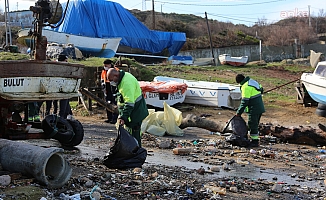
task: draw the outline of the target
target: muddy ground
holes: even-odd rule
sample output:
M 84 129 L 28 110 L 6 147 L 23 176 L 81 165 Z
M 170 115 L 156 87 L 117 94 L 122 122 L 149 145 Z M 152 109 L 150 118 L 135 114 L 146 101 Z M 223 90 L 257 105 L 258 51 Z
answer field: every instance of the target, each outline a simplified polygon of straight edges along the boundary
M 147 149 L 148 155 L 142 168 L 124 170 L 108 169 L 103 163 L 103 159 L 113 145 L 116 137 L 116 128 L 113 124 L 104 123 L 105 117 L 104 110 L 95 107 L 89 116 L 85 116 L 85 111 L 82 106 L 73 111 L 76 118 L 83 124 L 85 135 L 83 142 L 75 148 L 71 149 L 65 148 L 64 155 L 73 169 L 73 173 L 67 184 L 61 188 L 55 189 L 49 189 L 41 185 L 36 181 L 24 176 L 6 186 L 0 186 L 0 199 L 67 199 L 220 199 L 287 199 L 291 200 L 320 199 L 326 199 L 325 186 L 325 161 L 317 157 L 324 154 L 318 152 L 326 147 L 294 144 L 279 141 L 278 139 L 261 137 L 261 146 L 255 149 L 243 148 L 232 146 L 225 142 L 225 136 L 202 129 L 191 127 L 184 129 L 184 136 L 180 137 L 171 136 L 157 137 L 144 133 L 143 138 L 143 147 Z M 275 101 L 271 102 L 265 101 L 266 111 L 262 116 L 261 123 L 270 123 L 287 127 L 309 126 L 317 128 L 319 123 L 326 125 L 326 119 L 315 114 L 316 107 L 305 107 L 294 102 L 283 101 L 279 102 Z M 188 105 L 179 107 L 184 117 L 188 114 L 205 115 L 208 120 L 225 123 L 235 114 L 234 110 Z M 268 74 L 269 77 L 285 77 L 291 80 L 298 78 L 300 74 L 287 73 L 281 68 L 275 67 L 258 73 Z M 46 147 L 61 147 L 56 140 L 30 140 L 25 142 Z M 178 146 L 191 148 L 192 152 L 188 155 L 173 155 L 173 149 Z M 217 76 L 234 78 L 236 73 L 231 71 L 215 74 Z M 288 86 L 280 90 L 296 95 L 293 86 Z M 265 90 L 274 87 L 265 83 Z M 11 174 L 2 170 L 2 174 Z M 247 119 L 245 114 L 243 119 Z
M 147 149 L 148 155 L 145 163 L 141 169 L 117 170 L 108 168 L 102 164 L 104 157 L 113 145 L 116 137 L 116 126 L 104 122 L 104 110 L 95 108 L 91 116 L 84 117 L 80 115 L 78 111 L 74 111 L 75 117 L 83 124 L 85 135 L 83 142 L 74 149 L 65 149 L 64 155 L 73 168 L 73 173 L 69 181 L 64 187 L 57 189 L 48 189 L 35 181 L 30 182 L 29 177 L 21 177 L 19 181 L 13 181 L 7 186 L 1 186 L 0 193 L 0 198 L 5 199 L 70 199 L 74 197 L 81 199 L 132 199 L 296 199 L 326 199 L 325 187 L 324 160 L 318 159 L 318 151 L 324 147 L 283 143 L 265 138 L 261 138 L 261 146 L 255 149 L 243 148 L 232 146 L 225 142 L 225 137 L 206 130 L 193 127 L 184 129 L 184 136 L 180 137 L 170 136 L 158 137 L 147 134 L 143 135 L 143 147 Z M 263 116 L 261 122 L 266 123 L 280 124 L 286 126 L 310 126 L 317 127 L 317 123 L 324 123 L 326 119 L 314 115 L 316 107 L 304 107 L 299 104 L 289 104 L 280 109 L 267 108 L 267 112 Z M 236 111 L 225 109 L 215 108 L 193 107 L 189 110 L 189 104 L 183 112 L 183 117 L 190 113 L 198 116 L 202 114 L 211 115 L 205 119 L 226 123 Z M 52 146 L 60 147 L 59 143 L 54 140 L 29 140 L 28 143 L 46 147 Z M 192 152 L 188 155 L 173 155 L 173 148 L 180 146 L 192 148 Z

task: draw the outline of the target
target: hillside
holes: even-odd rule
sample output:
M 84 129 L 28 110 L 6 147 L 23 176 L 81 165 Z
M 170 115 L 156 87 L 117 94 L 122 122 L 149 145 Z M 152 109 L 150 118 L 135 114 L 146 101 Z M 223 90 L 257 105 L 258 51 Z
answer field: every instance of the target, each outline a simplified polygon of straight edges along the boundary
M 317 34 L 326 32 L 326 18 L 321 16 L 322 17 L 312 17 L 311 22 L 312 26 L 309 27 L 308 18 L 304 17 L 295 17 L 282 20 L 272 24 L 266 24 L 262 19 L 254 26 L 250 27 L 243 25 L 221 22 L 214 20 L 208 20 L 209 28 L 211 32 L 212 40 L 212 44 L 214 48 L 230 46 L 245 45 L 258 44 L 261 39 L 264 45 L 281 46 L 291 45 L 295 42 L 295 38 L 300 44 L 306 44 L 315 43 L 318 39 Z M 210 40 L 208 34 L 207 22 L 204 18 L 194 15 L 170 13 L 155 13 L 155 30 L 170 31 L 185 32 L 187 36 L 187 41 L 182 50 L 186 50 L 210 48 Z M 131 10 L 130 12 L 148 27 L 151 29 L 153 28 L 152 12 L 148 11 Z
M 273 24 L 268 24 L 262 20 L 257 20 L 259 21 L 256 25 L 249 27 L 245 25 L 222 22 L 215 20 L 209 19 L 208 23 L 211 34 L 212 44 L 213 48 L 218 48 L 230 46 L 248 45 L 259 44 L 259 40 L 261 40 L 263 45 L 276 46 L 285 46 L 292 45 L 296 42 L 300 44 L 309 44 L 317 42 L 318 40 L 317 34 L 326 33 L 326 21 L 325 14 L 320 13 L 318 17 L 311 17 L 311 26 L 309 26 L 309 19 L 306 17 L 296 17 L 284 19 Z M 206 19 L 192 14 L 162 13 L 155 12 L 155 30 L 177 32 L 182 32 L 186 33 L 187 41 L 181 50 L 205 49 L 210 48 L 210 40 L 208 32 L 208 28 Z M 130 10 L 132 14 L 150 29 L 153 29 L 153 20 L 151 11 Z M 16 44 L 17 32 L 22 27 L 12 27 L 12 32 L 13 44 Z M 5 27 L 0 27 L 0 33 L 2 37 L 2 41 L 5 41 Z M 4 17 L 0 13 L 0 21 L 4 21 Z

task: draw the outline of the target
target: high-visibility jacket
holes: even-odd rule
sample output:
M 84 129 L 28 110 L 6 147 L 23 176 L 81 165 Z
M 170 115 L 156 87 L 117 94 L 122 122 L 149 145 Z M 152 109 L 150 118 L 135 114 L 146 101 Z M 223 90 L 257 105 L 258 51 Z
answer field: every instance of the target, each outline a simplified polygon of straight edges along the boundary
M 109 83 L 110 82 L 107 78 L 107 72 L 108 70 L 103 69 L 101 73 L 101 83 L 102 87 L 105 87 L 106 84 L 104 83 Z M 119 70 L 119 68 L 118 68 L 114 66 L 114 67 L 111 68 L 116 68 L 114 69 Z M 112 64 L 111 66 L 113 66 Z
M 145 99 L 144 98 L 138 80 L 131 74 L 120 69 L 120 75 L 119 80 L 117 84 L 117 101 L 119 112 L 119 117 L 125 121 L 126 126 L 131 127 L 135 126 L 149 115 Z
M 247 77 L 240 83 L 241 87 L 241 91 L 242 97 L 240 105 L 237 111 L 237 114 L 242 114 L 244 111 L 250 114 L 261 114 L 265 112 L 264 104 L 262 99 L 263 87 L 256 81 L 252 79 L 249 78 L 251 77 Z
M 103 69 L 101 73 L 101 85 L 103 89 L 106 87 L 106 83 L 109 83 L 111 81 L 107 80 L 107 70 Z

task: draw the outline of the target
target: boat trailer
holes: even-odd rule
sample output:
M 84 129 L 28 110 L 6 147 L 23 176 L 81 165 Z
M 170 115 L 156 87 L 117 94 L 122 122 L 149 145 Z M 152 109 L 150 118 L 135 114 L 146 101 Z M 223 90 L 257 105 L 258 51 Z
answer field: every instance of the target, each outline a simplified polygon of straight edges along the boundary
M 316 106 L 319 104 L 314 100 L 313 100 L 307 91 L 303 83 L 299 80 L 298 81 L 294 83 L 295 90 L 297 91 L 297 103 L 302 104 L 303 104 L 304 107 L 309 107 Z

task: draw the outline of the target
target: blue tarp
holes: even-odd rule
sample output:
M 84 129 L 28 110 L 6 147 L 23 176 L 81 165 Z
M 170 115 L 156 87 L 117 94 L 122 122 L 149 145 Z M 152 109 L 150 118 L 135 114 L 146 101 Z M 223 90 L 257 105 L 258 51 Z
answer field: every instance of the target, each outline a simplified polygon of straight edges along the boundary
M 70 1 L 68 7 L 66 15 L 62 24 L 57 28 L 51 29 L 58 32 L 63 32 L 71 34 L 92 37 L 106 38 L 117 37 L 121 37 L 122 39 L 120 45 L 144 50 L 153 54 L 160 54 L 163 50 L 168 49 L 170 55 L 177 55 L 180 50 L 186 41 L 186 37 L 185 33 L 177 32 L 166 32 L 150 30 L 128 11 L 119 4 L 114 2 L 102 0 L 77 0 L 73 1 Z M 66 6 L 66 2 L 62 4 L 64 10 Z

